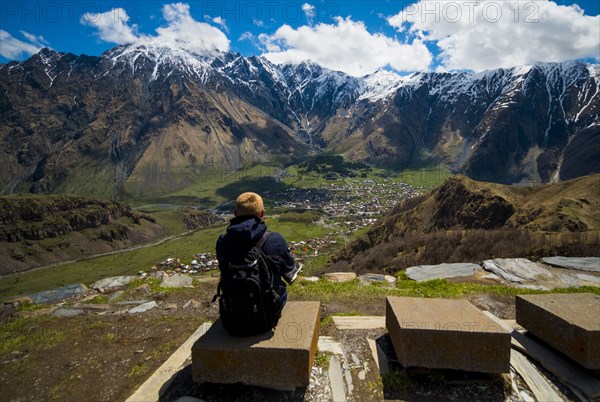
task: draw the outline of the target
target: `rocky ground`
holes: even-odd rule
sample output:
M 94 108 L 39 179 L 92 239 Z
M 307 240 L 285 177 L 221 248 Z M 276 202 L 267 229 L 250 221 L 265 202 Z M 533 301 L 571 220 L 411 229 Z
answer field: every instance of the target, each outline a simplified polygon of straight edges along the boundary
M 116 303 L 65 303 L 63 311 L 84 310 L 82 315 L 61 317 L 55 316 L 56 305 L 33 310 L 29 307 L 17 311 L 9 304 L 3 306 L 2 341 L 0 352 L 0 394 L 3 400 L 14 401 L 43 400 L 68 400 L 72 401 L 91 400 L 104 401 L 123 400 L 169 357 L 202 322 L 215 319 L 219 313 L 208 301 L 216 285 L 212 277 L 209 282 L 197 284 L 195 288 L 177 290 L 172 292 L 152 292 L 148 286 L 141 285 L 126 292 Z M 116 304 L 137 300 L 157 301 L 157 307 L 144 312 L 131 314 L 127 312 L 136 305 Z
M 195 282 L 195 288 L 178 288 L 166 292 L 162 291 L 154 292 L 148 284 L 133 283 L 116 301 L 107 303 L 110 293 L 82 296 L 77 300 L 51 305 L 21 305 L 5 304 L 2 309 L 2 347 L 0 351 L 0 394 L 6 401 L 68 400 L 73 401 L 86 400 L 109 401 L 124 400 L 172 354 L 196 329 L 203 322 L 218 319 L 218 308 L 209 302 L 215 293 L 217 277 L 209 277 Z M 198 388 L 184 376 L 179 382 L 185 386 L 171 390 L 172 398 L 184 394 L 195 394 L 209 400 L 220 400 L 227 394 L 233 401 L 250 392 L 254 399 L 263 398 L 278 400 L 282 398 L 314 400 L 327 399 L 328 384 L 325 367 L 314 367 L 312 386 L 300 394 L 283 394 L 262 389 L 239 386 L 206 386 Z M 345 349 L 355 351 L 359 359 L 372 367 L 365 380 L 357 380 L 356 401 L 368 395 L 381 400 L 384 391 L 373 370 L 374 363 L 365 342 L 367 336 L 385 343 L 384 330 L 371 333 L 337 334 L 332 322 L 321 327 L 321 334 L 339 338 Z M 353 312 L 368 315 L 384 315 L 384 301 L 364 305 L 358 300 L 322 304 L 322 319 L 332 314 Z M 131 309 L 144 301 L 155 301 L 157 306 L 141 313 L 129 313 Z M 495 300 L 495 304 L 509 316 L 512 314 L 509 300 Z M 71 311 L 81 311 L 81 315 L 69 316 Z
M 66 302 L 51 304 L 31 304 L 26 301 L 4 304 L 1 309 L 0 374 L 0 394 L 5 401 L 59 400 L 64 401 L 110 401 L 127 399 L 201 324 L 218 318 L 217 305 L 210 302 L 215 292 L 218 278 L 214 275 L 194 279 L 193 287 L 160 288 L 156 279 L 139 279 L 121 287 L 103 288 L 95 291 L 89 290 Z M 313 367 L 311 383 L 307 389 L 289 393 L 239 385 L 197 385 L 192 382 L 190 368 L 182 369 L 161 400 L 174 401 L 185 395 L 208 401 L 235 400 L 282 400 L 327 401 L 333 398 L 330 376 L 333 364 L 342 374 L 342 386 L 349 401 L 378 400 L 448 400 L 523 401 L 532 396 L 517 375 L 494 376 L 439 370 L 404 370 L 397 362 L 388 336 L 383 328 L 364 330 L 338 330 L 329 316 L 343 314 L 381 316 L 385 314 L 384 293 L 366 302 L 359 297 L 354 298 L 308 297 L 292 292 L 289 300 L 321 299 L 321 319 L 320 336 L 339 346 L 332 352 L 321 346 Z M 514 296 L 484 293 L 466 297 L 472 304 L 503 319 L 511 319 L 515 317 Z M 389 370 L 380 376 L 368 339 L 386 353 Z M 578 400 L 565 390 L 568 399 Z

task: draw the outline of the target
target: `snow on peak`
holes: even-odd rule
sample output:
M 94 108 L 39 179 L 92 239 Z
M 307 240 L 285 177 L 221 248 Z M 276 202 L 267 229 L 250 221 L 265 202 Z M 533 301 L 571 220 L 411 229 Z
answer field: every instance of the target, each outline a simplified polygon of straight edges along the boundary
M 590 77 L 592 77 L 596 79 L 596 80 L 600 80 L 600 64 L 588 64 L 587 67 L 588 72 Z
M 104 54 L 111 60 L 113 66 L 123 63 L 128 64 L 131 68 L 133 72 L 147 61 L 151 61 L 154 65 L 151 81 L 157 80 L 161 66 L 171 70 L 179 70 L 198 77 L 201 81 L 205 81 L 207 77 L 207 72 L 210 67 L 210 63 L 218 54 L 211 56 L 200 55 L 193 53 L 188 50 L 159 43 L 155 41 L 149 41 L 145 42 L 140 42 L 126 46 L 120 46 Z
M 358 100 L 368 100 L 374 102 L 393 96 L 399 89 L 412 89 L 424 83 L 424 74 L 420 73 L 415 73 L 405 76 L 401 76 L 393 72 L 379 69 L 375 73 L 362 77 L 361 89 L 361 93 Z

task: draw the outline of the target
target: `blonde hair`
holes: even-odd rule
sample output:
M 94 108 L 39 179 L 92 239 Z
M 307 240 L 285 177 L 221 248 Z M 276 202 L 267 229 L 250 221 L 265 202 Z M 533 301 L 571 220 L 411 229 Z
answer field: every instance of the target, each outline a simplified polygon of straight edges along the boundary
M 238 196 L 236 200 L 235 212 L 236 212 L 238 216 L 254 215 L 260 218 L 264 208 L 262 198 L 258 194 L 251 192 L 247 192 Z

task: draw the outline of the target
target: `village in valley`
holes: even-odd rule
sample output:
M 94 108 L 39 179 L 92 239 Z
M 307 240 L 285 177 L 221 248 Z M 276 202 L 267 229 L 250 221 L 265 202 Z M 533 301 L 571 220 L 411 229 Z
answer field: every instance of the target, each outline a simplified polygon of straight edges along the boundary
M 399 177 L 379 177 L 372 175 L 368 177 L 344 176 L 338 175 L 332 176 L 330 172 L 326 172 L 320 177 L 314 174 L 308 188 L 306 181 L 306 174 L 291 174 L 285 169 L 279 169 L 273 176 L 274 180 L 290 183 L 282 192 L 264 191 L 265 200 L 274 200 L 268 204 L 267 221 L 274 219 L 284 223 L 290 213 L 300 216 L 311 216 L 311 224 L 322 226 L 326 230 L 326 234 L 321 236 L 309 236 L 305 239 L 288 240 L 288 248 L 297 261 L 305 264 L 313 260 L 324 262 L 323 257 L 333 252 L 350 239 L 372 225 L 382 216 L 402 200 L 420 195 L 425 191 L 422 187 L 406 183 Z M 218 262 L 213 253 L 203 251 L 191 256 L 172 256 L 150 267 L 149 271 L 164 271 L 170 274 L 175 272 L 196 275 L 211 271 L 218 270 Z M 232 217 L 228 212 L 219 214 L 226 220 Z M 140 271 L 138 275 L 145 276 L 149 274 L 145 271 Z M 313 180 L 317 176 L 316 186 Z

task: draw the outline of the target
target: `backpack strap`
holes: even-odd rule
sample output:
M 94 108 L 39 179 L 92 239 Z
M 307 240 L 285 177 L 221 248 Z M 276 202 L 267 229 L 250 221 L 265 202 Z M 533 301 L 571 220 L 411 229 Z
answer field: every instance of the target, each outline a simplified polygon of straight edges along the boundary
M 256 247 L 262 250 L 262 248 L 272 233 L 268 231 L 265 231 L 262 236 L 260 240 L 256 243 L 255 247 Z

